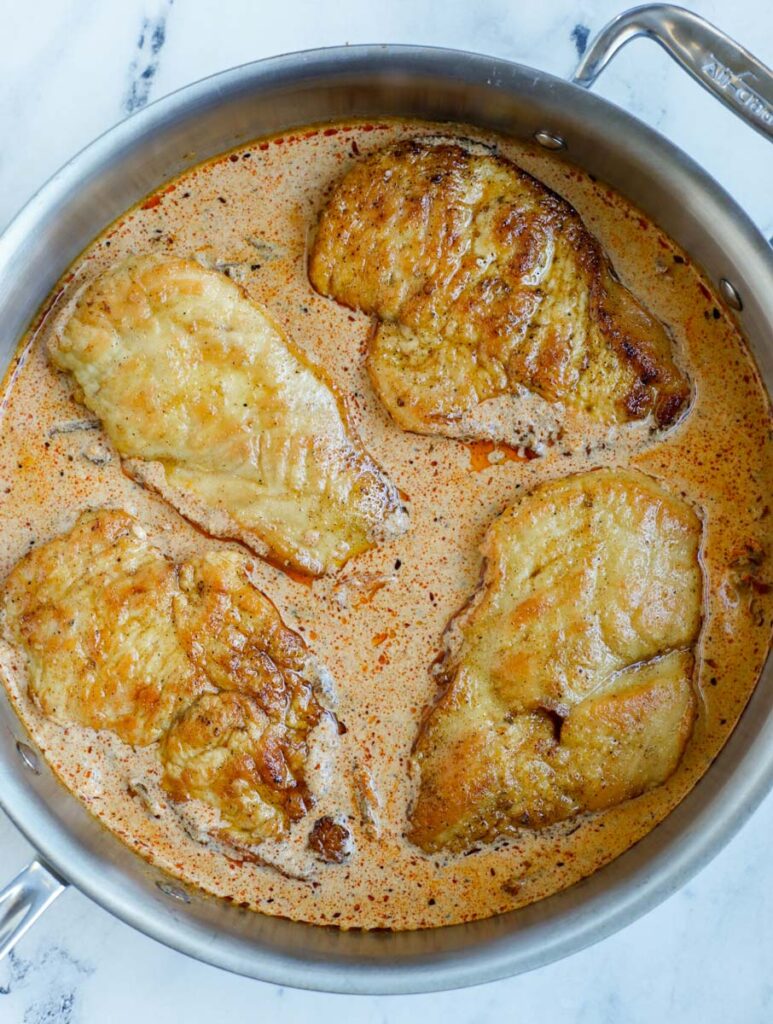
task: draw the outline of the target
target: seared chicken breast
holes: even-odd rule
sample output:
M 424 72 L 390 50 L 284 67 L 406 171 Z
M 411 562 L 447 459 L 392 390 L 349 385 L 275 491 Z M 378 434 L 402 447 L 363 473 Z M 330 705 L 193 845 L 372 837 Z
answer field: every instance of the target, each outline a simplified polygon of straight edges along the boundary
M 80 400 L 101 419 L 128 472 L 214 535 L 237 538 L 260 555 L 316 576 L 335 569 L 354 555 L 405 529 L 398 491 L 365 450 L 349 424 L 344 404 L 331 386 L 259 307 L 232 280 L 189 259 L 146 256 L 123 261 L 88 285 L 49 345 L 53 364 L 73 376 Z
M 691 732 L 697 708 L 693 689 L 694 649 L 701 623 L 702 578 L 698 557 L 702 525 L 693 510 L 642 473 L 605 468 L 544 484 L 520 499 L 496 520 L 484 541 L 485 572 L 481 590 L 450 625 L 442 671 L 447 688 L 422 725 L 413 756 L 421 781 L 411 816 L 409 836 L 422 849 L 459 851 L 521 827 L 541 827 L 582 812 L 606 808 L 663 783 L 676 768 Z
M 481 402 L 525 387 L 550 401 L 563 403 L 607 423 L 637 420 L 652 414 L 660 428 L 673 423 L 688 402 L 689 383 L 674 361 L 671 341 L 663 325 L 619 282 L 600 245 L 570 205 L 505 158 L 468 151 L 457 144 L 415 139 L 374 153 L 356 162 L 334 189 L 321 215 L 308 266 L 311 283 L 321 293 L 377 319 L 368 354 L 368 366 L 373 386 L 393 419 L 403 428 L 423 434 L 474 435 L 474 428 L 455 422 Z
M 125 512 L 112 510 L 83 513 L 71 532 L 33 549 L 13 568 L 0 594 L 3 637 L 26 655 L 31 696 L 44 714 L 63 724 L 74 722 L 94 728 L 111 730 L 127 743 L 141 746 L 157 741 L 178 710 L 204 688 L 205 681 L 180 646 L 172 617 L 172 603 L 178 591 L 176 567 L 148 543 L 138 522 Z
M 307 782 L 309 735 L 325 713 L 319 699 L 324 688 L 322 670 L 300 636 L 286 627 L 273 603 L 250 581 L 251 561 L 233 550 L 215 551 L 175 564 L 151 546 L 135 518 L 117 509 L 84 513 L 70 532 L 30 551 L 11 572 L 0 593 L 0 625 L 4 638 L 26 656 L 31 696 L 44 714 L 59 722 L 111 730 L 127 743 L 144 746 L 160 740 L 164 787 L 176 802 L 198 798 L 219 813 L 216 835 L 236 845 L 279 837 L 311 804 Z
M 323 713 L 313 685 L 319 683 L 317 665 L 300 636 L 286 627 L 273 604 L 250 581 L 246 561 L 233 551 L 218 551 L 180 565 L 180 594 L 175 603 L 175 618 L 182 642 L 191 660 L 221 692 L 205 694 L 177 720 L 162 741 L 161 754 L 165 769 L 163 785 L 176 801 L 199 798 L 219 810 L 225 824 L 218 834 L 237 845 L 283 835 L 289 822 L 301 817 L 311 803 L 305 780 L 309 734 Z

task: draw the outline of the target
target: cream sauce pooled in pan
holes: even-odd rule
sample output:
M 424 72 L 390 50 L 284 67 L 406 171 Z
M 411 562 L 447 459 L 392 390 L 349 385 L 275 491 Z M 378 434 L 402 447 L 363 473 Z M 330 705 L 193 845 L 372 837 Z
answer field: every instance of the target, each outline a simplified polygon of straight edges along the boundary
M 85 507 L 121 507 L 139 517 L 153 543 L 174 559 L 221 546 L 122 473 L 118 456 L 91 415 L 72 399 L 70 385 L 46 360 L 46 339 L 58 314 L 84 282 L 130 253 L 191 255 L 236 279 L 346 395 L 364 445 L 400 488 L 411 517 L 407 533 L 352 560 L 340 572 L 310 582 L 257 560 L 256 583 L 275 602 L 287 625 L 301 633 L 331 675 L 343 734 L 319 733 L 320 763 L 328 745 L 333 759 L 312 783 L 318 803 L 285 844 L 263 844 L 256 860 L 202 842 L 212 811 L 195 801 L 175 806 L 159 787 L 160 769 L 155 746 L 133 749 L 109 733 L 56 724 L 41 715 L 28 697 L 22 656 L 5 646 L 0 657 L 3 678 L 18 713 L 63 782 L 128 846 L 172 874 L 244 907 L 319 924 L 400 929 L 431 927 L 489 916 L 530 903 L 565 888 L 620 854 L 660 822 L 703 774 L 729 735 L 755 684 L 768 649 L 772 601 L 768 563 L 773 485 L 768 402 L 744 340 L 699 270 L 666 236 L 615 191 L 541 150 L 472 128 L 394 121 L 311 128 L 251 144 L 187 172 L 119 219 L 77 261 L 20 349 L 5 382 L 0 443 L 0 577 L 32 547 L 68 530 Z M 410 754 L 423 708 L 437 696 L 431 664 L 441 652 L 444 627 L 477 587 L 482 566 L 478 547 L 493 519 L 516 495 L 543 481 L 597 466 L 638 467 L 693 504 L 703 519 L 704 620 L 699 648 L 699 717 L 682 762 L 666 784 L 634 800 L 458 856 L 426 855 L 402 838 L 415 783 L 409 772 Z M 423 134 L 455 135 L 493 146 L 569 200 L 604 246 L 623 282 L 669 327 L 694 391 L 690 409 L 676 426 L 661 436 L 647 423 L 592 427 L 529 394 L 501 405 L 514 429 L 512 448 L 414 435 L 394 425 L 373 394 L 362 360 L 372 323 L 312 291 L 305 272 L 308 241 L 328 188 L 359 155 L 400 139 Z M 346 815 L 354 849 L 344 864 L 322 863 L 305 845 L 312 822 L 324 814 Z M 525 457 L 536 442 L 541 458 Z

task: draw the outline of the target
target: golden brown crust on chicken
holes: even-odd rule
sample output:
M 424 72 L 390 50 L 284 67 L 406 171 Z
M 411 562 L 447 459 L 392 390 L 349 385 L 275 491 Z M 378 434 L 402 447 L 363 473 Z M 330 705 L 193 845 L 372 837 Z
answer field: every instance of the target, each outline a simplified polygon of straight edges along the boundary
M 30 692 L 43 713 L 60 723 L 75 722 L 97 729 L 110 729 L 129 744 L 144 745 L 154 742 L 169 725 L 175 713 L 201 690 L 205 682 L 181 649 L 172 620 L 172 603 L 177 590 L 176 567 L 147 543 L 137 521 L 123 511 L 85 512 L 70 532 L 32 550 L 13 569 L 2 589 L 3 632 L 8 641 L 25 652 L 28 665 Z
M 459 145 L 414 139 L 374 153 L 358 161 L 335 188 L 322 213 L 310 257 L 309 276 L 316 290 L 378 319 L 367 361 L 374 388 L 398 425 L 419 433 L 444 434 L 455 420 L 481 402 L 524 386 L 552 402 L 563 402 L 606 422 L 643 419 L 652 412 L 661 428 L 673 423 L 689 398 L 689 383 L 675 364 L 667 331 L 616 278 L 599 244 L 570 205 L 505 158 L 468 152 Z
M 306 811 L 308 794 L 300 771 L 294 772 L 286 751 L 284 726 L 273 723 L 256 699 L 236 690 L 204 694 L 178 718 L 163 738 L 160 751 L 165 770 L 162 785 L 176 802 L 196 798 L 219 810 L 224 825 L 215 833 L 236 845 L 253 845 L 267 838 L 280 838 L 286 831 L 288 822 L 299 819 Z
M 396 489 L 367 453 L 348 422 L 345 405 L 321 373 L 287 339 L 276 324 L 227 277 L 187 259 L 145 256 L 127 259 L 98 277 L 81 293 L 71 313 L 48 347 L 54 364 L 74 376 L 80 400 L 99 417 L 133 478 L 157 491 L 176 508 L 215 535 L 239 539 L 262 556 L 315 575 L 330 571 L 380 541 L 403 531 L 405 518 Z
M 165 766 L 164 785 L 175 801 L 199 798 L 221 813 L 216 834 L 235 845 L 280 837 L 311 803 L 306 778 L 309 736 L 323 714 L 316 690 L 322 688 L 316 661 L 300 636 L 285 626 L 275 606 L 250 580 L 251 562 L 233 550 L 213 551 L 175 565 L 150 545 L 135 518 L 120 510 L 84 513 L 70 532 L 32 551 L 19 562 L 6 581 L 0 599 L 3 635 L 27 655 L 30 691 L 43 713 L 64 724 L 70 722 L 113 731 L 124 741 L 142 746 L 161 739 L 160 753 Z
M 180 565 L 180 594 L 175 601 L 175 621 L 188 656 L 222 692 L 217 696 L 206 694 L 175 723 L 163 741 L 161 754 L 165 765 L 164 786 L 176 801 L 196 797 L 219 809 L 227 824 L 221 834 L 237 845 L 282 835 L 289 822 L 299 818 L 311 804 L 305 778 L 309 734 L 323 714 L 314 689 L 315 667 L 302 638 L 284 625 L 273 603 L 249 581 L 249 562 L 233 551 L 215 551 Z
M 340 864 L 344 862 L 352 851 L 351 831 L 341 822 L 337 821 L 332 816 L 323 816 L 315 822 L 308 839 L 308 846 L 322 862 Z
M 267 700 L 273 699 L 268 695 L 301 683 L 299 674 L 307 668 L 309 653 L 301 637 L 285 626 L 274 604 L 250 580 L 250 562 L 234 550 L 219 550 L 182 562 L 179 573 L 180 591 L 174 602 L 174 615 L 179 635 L 190 658 L 218 688 L 242 690 L 256 696 L 265 691 Z M 274 678 L 277 672 L 284 676 L 281 685 Z
M 411 815 L 410 839 L 426 850 L 461 850 L 523 826 L 540 827 L 581 812 L 602 809 L 642 793 L 666 780 L 677 766 L 692 729 L 697 704 L 692 685 L 695 645 L 701 622 L 702 578 L 698 559 L 701 525 L 693 510 L 639 472 L 610 469 L 590 472 L 543 484 L 511 506 L 491 527 L 483 547 L 486 565 L 482 589 L 449 627 L 443 672 L 448 686 L 422 725 L 414 753 L 422 781 Z

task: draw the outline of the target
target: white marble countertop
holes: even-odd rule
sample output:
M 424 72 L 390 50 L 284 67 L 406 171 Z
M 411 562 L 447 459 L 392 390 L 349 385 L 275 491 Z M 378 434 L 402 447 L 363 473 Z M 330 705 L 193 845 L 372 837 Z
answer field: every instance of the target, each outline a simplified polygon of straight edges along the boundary
M 654 1021 L 762 1024 L 773 1020 L 773 798 L 769 798 L 745 828 L 698 877 L 648 916 L 589 950 L 525 976 L 461 992 L 408 997 L 348 997 L 299 992 L 236 977 L 192 961 L 133 931 L 73 890 L 63 896 L 0 966 L 0 1020 L 5 1024 L 136 1024 L 136 1020 L 203 1022 L 280 1019 L 287 1024 L 311 1019 L 391 1022 L 416 1017 L 428 1024 L 515 1020 L 529 1024 L 569 1021 L 579 1024 L 647 1024 Z M 321 45 L 384 41 L 435 44 L 487 52 L 568 76 L 587 38 L 625 5 L 611 0 L 475 0 L 397 0 L 377 5 L 346 0 L 218 0 L 33 0 L 26 4 L 3 4 L 0 94 L 0 226 L 4 224 L 58 166 L 99 133 L 145 103 L 205 75 L 267 55 Z M 709 97 L 652 44 L 642 40 L 630 46 L 598 83 L 597 91 L 637 114 L 691 154 L 733 194 L 769 239 L 773 234 L 773 149 Z M 773 60 L 773 24 L 769 0 L 685 0 L 685 5 L 708 17 L 770 64 Z M 0 813 L 0 880 L 8 879 L 31 857 L 32 849 Z

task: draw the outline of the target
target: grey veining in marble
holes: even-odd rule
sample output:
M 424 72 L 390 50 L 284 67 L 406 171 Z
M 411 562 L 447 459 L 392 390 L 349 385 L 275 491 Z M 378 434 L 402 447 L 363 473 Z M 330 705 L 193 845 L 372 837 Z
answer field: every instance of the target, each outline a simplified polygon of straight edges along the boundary
M 134 56 L 129 67 L 127 91 L 122 105 L 125 114 L 129 115 L 143 107 L 148 101 L 155 77 L 159 68 L 162 50 L 166 39 L 166 23 L 173 0 L 167 0 L 154 17 L 144 17 Z
M 283 1024 L 336 1021 L 391 1022 L 419 1019 L 425 1024 L 556 1024 L 716 1024 L 771 1024 L 773 1018 L 773 801 L 770 797 L 740 834 L 693 882 L 643 919 L 599 945 L 530 975 L 462 992 L 398 998 L 343 997 L 296 992 L 235 977 L 187 959 L 139 935 L 73 891 L 62 897 L 0 966 L 0 1024 L 132 1024 L 164 1020 L 192 1024 L 283 1020 Z M 0 226 L 67 157 L 118 120 L 169 91 L 224 68 L 272 54 L 321 45 L 382 41 L 422 43 L 471 49 L 528 63 L 567 77 L 594 32 L 626 5 L 608 0 L 396 0 L 378 5 L 348 0 L 148 0 L 37 0 L 25 5 L 3 4 L 0 40 Z M 691 82 L 654 44 L 639 40 L 622 52 L 595 88 L 662 132 L 702 163 L 748 211 L 768 237 L 773 236 L 773 149 Z M 773 64 L 773 17 L 769 0 L 683 0 Z M 0 879 L 11 878 L 33 853 L 21 836 L 0 814 Z

